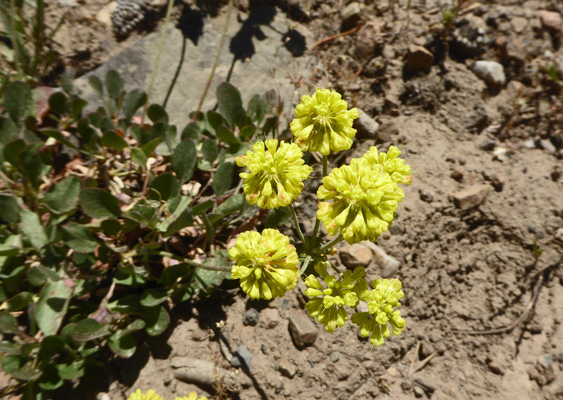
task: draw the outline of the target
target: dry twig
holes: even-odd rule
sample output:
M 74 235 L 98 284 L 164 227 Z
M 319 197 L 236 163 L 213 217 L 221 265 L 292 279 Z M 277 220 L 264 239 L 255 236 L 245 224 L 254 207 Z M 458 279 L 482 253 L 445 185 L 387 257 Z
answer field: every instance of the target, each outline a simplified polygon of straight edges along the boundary
M 542 273 L 538 281 L 535 286 L 533 294 L 531 299 L 523 313 L 511 324 L 505 327 L 495 329 L 478 331 L 468 330 L 461 330 L 453 329 L 452 332 L 454 333 L 472 335 L 490 335 L 508 333 L 512 332 L 519 324 L 530 316 L 531 312 L 534 308 L 538 298 L 545 279 Z M 555 263 L 545 268 L 540 272 L 546 272 L 550 269 L 555 267 L 559 265 L 559 263 Z
M 430 361 L 433 357 L 435 357 L 438 353 L 439 352 L 435 351 L 432 353 L 423 360 L 420 362 L 418 364 L 409 374 L 413 374 L 424 368 Z
M 340 37 L 348 35 L 353 33 L 361 29 L 365 24 L 365 22 L 362 23 L 356 27 L 344 32 L 334 35 L 330 36 L 319 41 L 312 45 L 310 49 L 311 50 L 315 48 L 331 41 Z

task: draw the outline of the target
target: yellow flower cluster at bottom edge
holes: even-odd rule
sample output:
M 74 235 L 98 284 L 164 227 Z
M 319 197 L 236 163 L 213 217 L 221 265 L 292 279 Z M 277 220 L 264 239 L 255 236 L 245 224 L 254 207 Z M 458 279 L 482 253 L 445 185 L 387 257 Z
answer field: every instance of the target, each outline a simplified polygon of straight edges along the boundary
M 137 389 L 134 393 L 133 392 L 127 400 L 165 400 L 153 390 L 148 390 L 146 393 L 142 393 L 141 389 Z M 187 396 L 181 397 L 177 397 L 173 400 L 208 400 L 205 396 L 198 397 L 197 392 L 192 392 Z

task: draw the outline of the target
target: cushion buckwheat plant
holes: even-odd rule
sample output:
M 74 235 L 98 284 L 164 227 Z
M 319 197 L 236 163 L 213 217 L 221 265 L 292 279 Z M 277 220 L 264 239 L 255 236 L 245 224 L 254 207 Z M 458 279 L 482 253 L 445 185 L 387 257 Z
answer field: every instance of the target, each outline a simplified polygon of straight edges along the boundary
M 367 284 L 365 269 L 361 267 L 341 273 L 329 260 L 337 243 L 344 240 L 351 244 L 366 240 L 374 241 L 392 225 L 399 205 L 405 195 L 399 184 L 409 185 L 412 181 L 411 168 L 400 156 L 401 151 L 392 145 L 386 153 L 372 146 L 362 157 L 353 159 L 350 163 L 328 171 L 328 154 L 350 149 L 355 135 L 353 120 L 359 116 L 358 109 L 348 110 L 348 105 L 337 92 L 319 88 L 312 96 L 303 96 L 290 125 L 295 143 L 279 142 L 273 139 L 253 144 L 252 150 L 237 159 L 237 165 L 247 167 L 249 172 L 240 173 L 247 201 L 263 208 L 289 207 L 298 237 L 303 243 L 290 244 L 290 238 L 273 229 L 265 229 L 262 234 L 255 232 L 242 232 L 228 254 L 235 264 L 232 268 L 232 277 L 239 279 L 242 290 L 254 299 L 269 299 L 282 296 L 294 287 L 301 276 L 307 287 L 305 294 L 309 299 L 305 306 L 311 317 L 318 320 L 329 333 L 345 325 L 351 312 L 351 321 L 360 327 L 360 336 L 368 338 L 372 346 L 380 346 L 391 333 L 398 335 L 405 329 L 405 321 L 397 309 L 404 294 L 399 279 L 378 279 Z M 304 235 L 299 225 L 293 203 L 297 198 L 312 170 L 303 160 L 301 150 L 321 153 L 323 157 L 322 184 L 317 191 L 319 202 L 312 234 Z M 323 244 L 317 237 L 321 221 L 333 239 Z M 354 312 L 361 301 L 367 304 L 368 312 Z M 328 267 L 336 271 L 329 275 Z

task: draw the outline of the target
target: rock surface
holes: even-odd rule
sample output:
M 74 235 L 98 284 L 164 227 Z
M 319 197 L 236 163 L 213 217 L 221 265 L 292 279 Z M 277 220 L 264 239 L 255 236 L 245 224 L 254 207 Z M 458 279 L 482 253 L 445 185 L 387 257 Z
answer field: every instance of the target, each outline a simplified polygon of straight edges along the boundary
M 266 30 L 258 41 L 254 36 L 241 36 L 243 22 L 231 17 L 222 53 L 206 99 L 202 107 L 204 111 L 214 107 L 216 101 L 214 94 L 218 85 L 226 80 L 232 67 L 230 82 L 240 90 L 245 105 L 254 94 L 263 95 L 268 89 L 275 88 L 283 101 L 286 114 L 292 115 L 294 102 L 298 100 L 301 94 L 309 93 L 306 88 L 296 91 L 290 79 L 298 72 L 303 74 L 310 59 L 306 56 L 296 58 L 284 44 L 280 35 L 274 32 L 287 32 L 290 24 L 286 16 L 272 6 L 262 6 L 259 11 L 261 18 L 271 19 L 270 25 L 275 30 Z M 221 15 L 216 18 L 204 20 L 201 35 L 190 39 L 184 35 L 182 30 L 176 27 L 169 27 L 150 101 L 162 104 L 167 99 L 167 110 L 172 124 L 185 124 L 189 113 L 196 109 L 207 82 L 218 49 L 218 45 L 225 22 L 225 15 Z M 76 80 L 75 85 L 81 94 L 89 102 L 90 112 L 95 109 L 100 100 L 88 83 L 88 78 L 94 74 L 103 80 L 108 70 L 117 69 L 124 79 L 126 89 L 148 88 L 160 40 L 161 32 L 154 32 L 141 39 L 133 45 L 124 49 L 99 68 Z M 307 44 L 304 37 L 298 49 L 290 48 L 297 54 L 302 54 Z

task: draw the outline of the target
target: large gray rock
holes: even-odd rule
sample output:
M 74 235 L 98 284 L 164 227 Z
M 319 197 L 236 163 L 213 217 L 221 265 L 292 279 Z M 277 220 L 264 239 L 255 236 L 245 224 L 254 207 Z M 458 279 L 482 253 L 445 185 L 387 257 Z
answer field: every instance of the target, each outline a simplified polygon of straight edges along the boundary
M 289 78 L 304 75 L 308 70 L 307 63 L 311 62 L 311 58 L 306 56 L 297 57 L 292 54 L 302 54 L 308 44 L 309 35 L 301 35 L 302 27 L 298 25 L 291 36 L 288 32 L 288 26 L 293 26 L 282 11 L 272 6 L 257 7 L 253 17 L 243 16 L 239 19 L 232 15 L 217 68 L 202 110 L 207 111 L 216 105 L 215 91 L 218 85 L 226 80 L 230 73 L 230 82 L 240 90 L 245 106 L 253 95 L 262 94 L 271 89 L 276 89 L 284 102 L 285 115 L 289 117 L 293 115 L 293 106 L 307 89 L 303 87 L 298 94 Z M 149 102 L 162 104 L 171 89 L 166 107 L 171 123 L 179 125 L 180 130 L 189 121 L 189 113 L 196 109 L 206 84 L 218 50 L 226 18 L 225 13 L 213 19 L 204 19 L 201 37 L 184 37 L 182 30 L 175 26 L 169 26 L 154 87 Z M 99 68 L 77 79 L 75 84 L 80 93 L 90 103 L 88 110 L 93 111 L 102 103 L 88 83 L 88 77 L 94 74 L 103 80 L 107 72 L 112 69 L 118 70 L 124 78 L 126 90 L 139 89 L 147 90 L 154 66 L 161 34 L 160 30 L 150 34 L 120 52 Z M 293 46 L 284 46 L 286 36 L 293 38 Z M 185 27 L 184 32 L 190 30 Z

